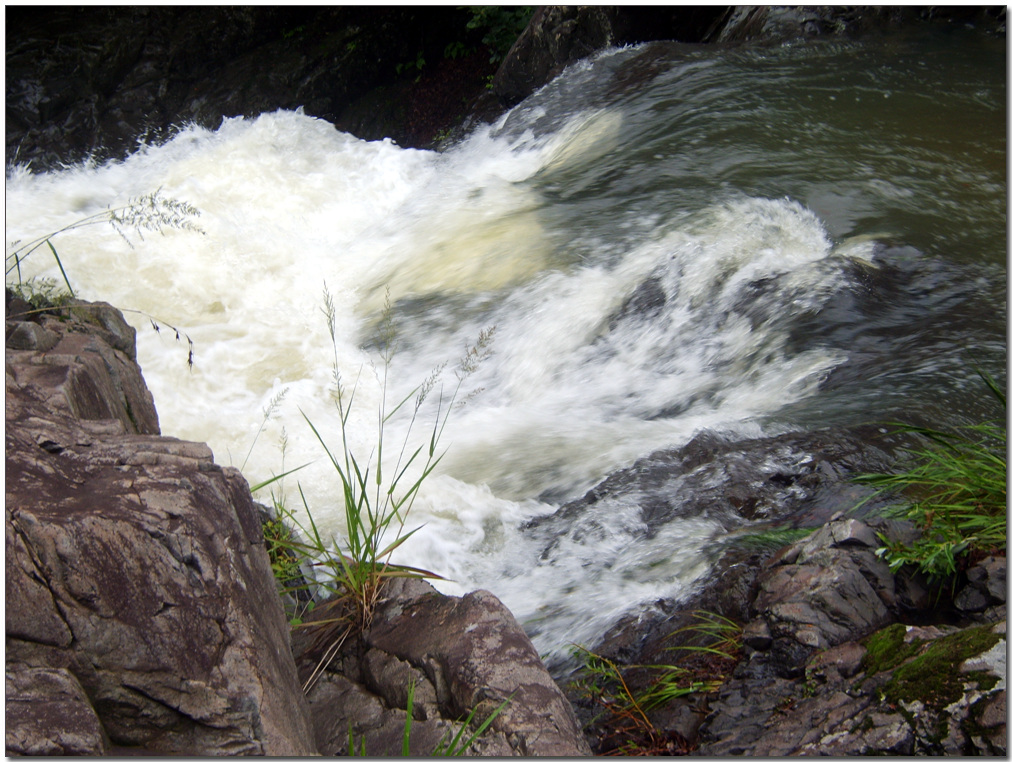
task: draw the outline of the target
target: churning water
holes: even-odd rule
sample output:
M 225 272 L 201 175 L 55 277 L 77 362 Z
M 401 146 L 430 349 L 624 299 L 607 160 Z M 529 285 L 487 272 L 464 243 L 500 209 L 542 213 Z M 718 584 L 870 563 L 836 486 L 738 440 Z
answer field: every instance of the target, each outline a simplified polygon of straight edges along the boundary
M 252 484 L 305 462 L 313 464 L 282 482 L 291 507 L 301 486 L 318 525 L 340 536 L 343 519 L 338 482 L 306 419 L 336 448 L 342 436 L 333 401 L 335 364 L 355 400 L 346 433 L 359 460 L 375 457 L 379 406 L 396 402 L 448 363 L 410 431 L 411 402 L 387 423 L 384 436 L 391 467 L 402 441 L 424 444 L 456 383 L 455 363 L 487 327 L 495 326 L 491 355 L 465 380 L 440 442 L 446 453 L 411 509 L 407 527 L 422 526 L 395 558 L 452 579 L 436 586 L 454 594 L 480 586 L 496 592 L 534 632 L 541 652 L 558 654 L 572 641 L 589 645 L 623 614 L 661 598 L 677 597 L 707 570 L 703 551 L 721 530 L 704 519 L 673 522 L 644 539 L 635 505 L 617 506 L 604 533 L 568 535 L 549 561 L 521 525 L 547 514 L 639 456 L 684 443 L 704 427 L 750 437 L 787 429 L 879 420 L 913 409 L 937 419 L 973 413 L 973 362 L 999 372 L 1005 365 L 1005 43 L 959 32 L 854 42 L 822 42 L 761 49 L 714 50 L 658 44 L 611 52 L 578 65 L 500 120 L 440 154 L 360 141 L 300 112 L 225 120 L 217 131 L 188 127 L 164 145 L 142 147 L 125 161 L 42 174 L 7 168 L 7 241 L 30 239 L 155 190 L 197 206 L 205 236 L 175 229 L 126 242 L 111 227 L 90 227 L 54 239 L 78 294 L 145 312 L 184 331 L 195 344 L 195 367 L 186 369 L 186 349 L 133 313 L 140 361 L 166 435 L 209 442 L 219 463 L 240 466 Z M 27 263 L 31 274 L 59 275 L 40 250 Z M 325 287 L 334 303 L 335 343 L 323 315 Z M 397 348 L 388 364 L 382 356 L 383 337 L 392 326 Z

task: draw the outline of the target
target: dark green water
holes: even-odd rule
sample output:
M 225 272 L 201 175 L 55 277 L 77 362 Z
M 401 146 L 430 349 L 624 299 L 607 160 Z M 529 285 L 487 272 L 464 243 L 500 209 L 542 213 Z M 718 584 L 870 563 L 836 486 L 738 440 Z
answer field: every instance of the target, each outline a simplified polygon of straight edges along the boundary
M 553 205 L 548 215 L 578 223 L 579 239 L 592 242 L 575 256 L 592 259 L 603 254 L 599 241 L 615 241 L 615 233 L 679 227 L 704 208 L 725 199 L 748 197 L 796 200 L 815 213 L 833 242 L 875 241 L 878 249 L 871 267 L 850 267 L 852 284 L 823 305 L 818 315 L 798 316 L 790 328 L 792 346 L 835 346 L 849 354 L 848 362 L 831 374 L 821 394 L 775 414 L 783 422 L 808 424 L 894 416 L 912 410 L 945 418 L 994 412 L 974 399 L 980 389 L 972 365 L 1003 377 L 1006 363 L 1007 289 L 1007 121 L 1005 43 L 968 30 L 919 31 L 856 41 L 820 41 L 768 48 L 709 49 L 659 44 L 615 54 L 543 92 L 546 125 L 565 112 L 569 97 L 622 113 L 621 137 L 602 155 L 545 181 L 541 189 Z

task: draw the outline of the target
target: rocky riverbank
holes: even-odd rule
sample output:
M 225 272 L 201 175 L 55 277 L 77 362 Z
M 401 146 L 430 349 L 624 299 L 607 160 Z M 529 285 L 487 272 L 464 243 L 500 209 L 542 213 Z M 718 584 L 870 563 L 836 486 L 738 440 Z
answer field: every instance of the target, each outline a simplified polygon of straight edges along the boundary
M 448 598 L 419 580 L 393 583 L 369 630 L 346 644 L 307 693 L 302 688 L 328 644 L 309 630 L 292 641 L 264 545 L 260 515 L 238 470 L 216 466 L 206 445 L 159 436 L 156 408 L 135 362 L 134 331 L 109 305 L 81 303 L 40 314 L 8 294 L 6 329 L 6 748 L 8 754 L 337 754 L 347 750 L 349 728 L 374 756 L 400 753 L 410 685 L 414 685 L 411 753 L 424 754 L 459 729 L 459 719 L 473 711 L 478 722 L 510 699 L 472 751 L 479 754 L 572 756 L 607 751 L 617 732 L 567 679 L 571 705 L 508 610 L 487 591 Z M 741 627 L 736 665 L 711 689 L 668 702 L 651 712 L 650 723 L 677 751 L 704 754 L 1006 754 L 1005 558 L 985 557 L 968 570 L 961 587 L 946 605 L 931 597 L 921 579 L 892 573 L 877 555 L 877 532 L 903 537 L 911 528 L 869 517 L 822 516 L 811 510 L 845 487 L 843 464 L 855 452 L 843 437 L 824 461 L 776 466 L 747 454 L 791 451 L 786 441 L 733 445 L 704 438 L 678 453 L 659 454 L 631 469 L 634 480 L 615 474 L 585 499 L 582 509 L 667 468 L 728 493 L 752 514 L 773 502 L 764 491 L 793 488 L 800 514 L 818 530 L 789 546 L 730 544 L 697 594 L 643 621 L 624 621 L 599 650 L 618 664 L 670 663 L 693 611 L 702 609 L 732 619 Z M 713 464 L 737 462 L 733 483 L 716 484 Z M 549 531 L 550 519 L 530 531 Z
M 417 582 L 391 588 L 370 629 L 348 642 L 307 692 L 303 687 L 330 642 L 292 633 L 269 570 L 258 510 L 240 473 L 215 464 L 206 445 L 159 436 L 158 416 L 135 359 L 133 331 L 113 307 L 83 304 L 40 314 L 9 298 L 6 329 L 7 753 L 326 754 L 347 751 L 349 733 L 375 755 L 400 753 L 410 685 L 414 685 L 411 751 L 426 754 L 472 710 L 478 720 L 505 707 L 473 750 L 485 754 L 577 754 L 643 750 L 703 754 L 1005 754 L 1006 746 L 1005 557 L 974 558 L 951 588 L 935 591 L 914 575 L 892 573 L 877 554 L 879 536 L 909 537 L 910 527 L 849 510 L 865 495 L 849 481 L 853 473 L 890 468 L 897 442 L 868 427 L 797 433 L 740 441 L 704 431 L 685 447 L 656 453 L 612 474 L 583 497 L 522 528 L 541 541 L 546 560 L 564 556 L 566 532 L 592 537 L 618 504 L 635 511 L 648 538 L 673 520 L 700 518 L 719 523 L 718 539 L 705 550 L 715 569 L 684 599 L 664 600 L 618 623 L 595 649 L 620 669 L 634 696 L 650 687 L 656 672 L 633 665 L 681 666 L 691 692 L 643 711 L 641 725 L 623 728 L 561 664 L 547 672 L 523 630 L 497 599 L 481 591 L 453 599 Z M 648 34 L 719 45 L 762 44 L 803 36 L 868 33 L 906 23 L 991 25 L 1004 34 L 1004 10 L 717 8 L 686 17 L 677 34 L 668 28 L 678 10 L 644 10 L 638 20 L 613 9 L 543 7 L 497 69 L 473 39 L 449 55 L 460 17 L 444 18 L 442 32 L 405 10 L 216 9 L 59 9 L 41 21 L 31 8 L 8 10 L 8 161 L 28 161 L 36 171 L 85 157 L 114 158 L 132 150 L 138 138 L 161 140 L 183 119 L 217 127 L 222 116 L 301 106 L 365 138 L 394 137 L 404 145 L 433 146 L 467 120 L 489 118 L 590 51 Z M 698 611 L 727 620 L 722 656 L 674 649 L 699 646 Z M 648 282 L 616 315 L 649 314 L 658 297 Z
M 626 750 L 704 755 L 1004 755 L 1006 747 L 1006 561 L 1004 554 L 979 558 L 949 585 L 933 585 L 908 567 L 894 573 L 876 551 L 882 544 L 879 535 L 909 543 L 917 536 L 911 524 L 877 517 L 879 507 L 850 477 L 871 470 L 889 470 L 901 441 L 872 427 L 827 430 L 732 442 L 705 431 L 683 448 L 654 454 L 609 477 L 585 496 L 529 528 L 534 532 L 580 531 L 625 495 L 637 495 L 648 532 L 653 521 L 723 515 L 727 539 L 712 551 L 713 570 L 687 599 L 658 602 L 652 609 L 618 623 L 595 651 L 622 671 L 629 693 L 611 694 L 612 706 L 604 706 L 579 672 L 563 682 L 598 754 Z M 614 709 L 616 702 L 647 694 L 672 667 L 685 670 L 675 685 L 694 690 L 643 713 L 636 722 Z M 707 621 L 727 624 L 719 635 L 699 627 Z M 718 648 L 728 655 L 700 654 L 699 646 Z
M 606 751 L 622 739 L 647 746 L 656 738 L 700 756 L 873 755 L 1005 755 L 1007 747 L 1006 712 L 1006 558 L 990 556 L 971 568 L 953 604 L 932 597 L 921 580 L 906 574 L 894 575 L 876 553 L 879 531 L 892 539 L 910 538 L 910 527 L 878 519 L 858 520 L 840 516 L 808 536 L 756 563 L 756 558 L 731 564 L 729 581 L 714 575 L 696 602 L 708 613 L 745 606 L 732 658 L 719 664 L 719 684 L 670 702 L 649 713 L 654 739 L 621 732 L 613 721 L 590 723 L 595 751 Z M 691 601 L 678 607 L 632 663 L 689 665 L 698 652 L 676 650 L 707 643 L 691 640 Z M 640 683 L 630 682 L 638 691 L 647 687 L 640 672 Z M 578 708 L 590 708 L 574 695 Z

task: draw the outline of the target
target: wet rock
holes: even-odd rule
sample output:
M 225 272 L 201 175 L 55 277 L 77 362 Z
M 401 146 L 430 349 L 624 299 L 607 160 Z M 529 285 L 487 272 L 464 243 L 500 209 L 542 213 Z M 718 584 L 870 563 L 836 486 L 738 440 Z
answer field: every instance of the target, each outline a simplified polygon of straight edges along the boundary
M 493 92 L 505 106 L 513 106 L 558 75 L 569 65 L 607 47 L 636 44 L 660 40 L 695 43 L 713 40 L 727 16 L 729 8 L 718 6 L 696 7 L 647 6 L 635 7 L 609 6 L 542 6 L 536 10 L 527 27 L 514 44 L 493 79 L 492 86 Z
M 957 24 L 974 26 L 993 34 L 1005 34 L 1005 9 L 1001 7 L 946 7 L 930 6 L 918 7 L 882 6 L 734 6 L 729 8 L 715 37 L 717 43 L 781 43 L 800 39 L 833 36 L 854 37 L 874 31 L 893 30 L 916 23 Z
M 640 504 L 645 532 L 656 531 L 666 522 L 700 516 L 721 521 L 726 533 L 709 548 L 713 569 L 678 601 L 656 601 L 648 610 L 633 612 L 607 631 L 594 650 L 620 663 L 665 663 L 667 648 L 677 644 L 677 632 L 692 623 L 691 611 L 705 610 L 741 623 L 753 618 L 761 568 L 783 546 L 776 531 L 764 536 L 769 529 L 819 526 L 861 502 L 870 493 L 848 481 L 850 474 L 888 470 L 899 441 L 885 436 L 875 427 L 858 428 L 792 433 L 761 439 L 738 440 L 705 430 L 683 448 L 658 452 L 610 476 L 581 498 L 564 506 L 555 514 L 531 521 L 524 530 L 544 541 L 543 558 L 557 552 L 568 533 L 590 530 L 594 521 L 607 521 L 615 505 Z M 782 550 L 794 564 L 804 546 L 812 551 L 829 543 L 874 551 L 863 543 L 876 542 L 874 528 L 845 520 L 831 524 L 830 535 L 810 536 L 808 543 L 798 543 Z M 881 583 L 881 593 L 908 602 L 924 594 L 913 582 L 901 581 L 899 590 L 887 591 L 888 583 Z M 872 510 L 878 504 L 869 500 L 862 510 Z M 901 532 L 899 525 L 891 525 L 890 532 Z M 806 578 L 818 567 L 805 568 Z M 880 561 L 872 567 L 882 571 Z
M 880 636 L 878 632 L 861 642 L 849 642 L 812 656 L 804 666 L 803 677 L 788 679 L 772 675 L 764 666 L 765 656 L 756 653 L 739 667 L 721 689 L 700 731 L 699 755 L 747 754 L 756 756 L 823 755 L 840 756 L 863 755 L 985 754 L 1004 753 L 1005 741 L 1004 715 L 998 705 L 1004 706 L 1004 688 L 972 669 L 978 665 L 973 657 L 963 663 L 959 656 L 949 657 L 951 642 L 974 632 L 951 627 L 945 631 L 927 628 L 906 637 L 912 648 L 885 669 L 873 668 L 865 644 Z M 947 673 L 957 700 L 935 699 L 926 681 L 914 680 L 914 689 L 923 685 L 925 699 L 898 699 L 895 686 L 926 669 Z M 922 665 L 935 648 L 944 655 L 940 664 Z M 990 676 L 1004 674 L 1004 663 L 993 663 L 988 667 Z M 1005 653 L 1003 639 L 985 653 Z M 986 727 L 976 719 L 987 715 Z
M 982 612 L 990 607 L 1005 603 L 1007 594 L 1007 561 L 1005 557 L 997 557 L 991 556 L 972 566 L 966 572 L 967 584 L 957 593 L 954 603 L 959 610 L 970 613 Z
M 788 7 L 762 6 L 736 6 L 731 11 L 717 38 L 717 42 L 782 42 L 801 38 L 834 35 L 854 36 L 874 28 L 882 28 L 912 21 L 916 18 L 913 8 L 905 11 L 899 8 L 867 8 L 820 6 Z
M 657 452 L 608 477 L 583 497 L 569 503 L 550 516 L 533 520 L 525 528 L 531 535 L 544 536 L 548 555 L 562 534 L 609 502 L 635 500 L 640 506 L 645 533 L 653 532 L 669 521 L 699 516 L 720 521 L 727 531 L 748 529 L 751 522 L 768 521 L 803 526 L 819 526 L 840 510 L 850 510 L 870 493 L 848 482 L 851 474 L 887 470 L 897 441 L 873 427 L 856 427 L 848 429 L 790 433 L 762 439 L 737 440 L 711 431 L 703 431 L 682 448 Z
M 742 643 L 752 649 L 759 651 L 766 651 L 772 646 L 773 640 L 768 623 L 763 619 L 757 619 L 747 623 L 743 628 L 742 637 Z
M 660 278 L 655 276 L 647 279 L 637 287 L 621 306 L 618 312 L 610 321 L 610 329 L 614 330 L 620 322 L 631 319 L 639 321 L 645 321 L 657 317 L 661 312 L 669 297 Z
M 537 9 L 527 28 L 516 41 L 497 72 L 492 83 L 494 93 L 505 106 L 512 106 L 559 74 L 569 64 L 614 43 L 614 34 L 609 16 L 604 8 L 589 6 L 542 6 Z

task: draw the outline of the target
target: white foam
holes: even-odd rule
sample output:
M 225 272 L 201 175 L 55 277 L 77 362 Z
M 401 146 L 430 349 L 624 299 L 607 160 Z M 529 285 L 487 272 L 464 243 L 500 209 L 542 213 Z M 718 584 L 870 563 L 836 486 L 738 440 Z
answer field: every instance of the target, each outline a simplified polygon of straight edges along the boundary
M 555 509 L 535 498 L 545 490 L 572 495 L 652 450 L 686 442 L 699 428 L 741 425 L 807 393 L 838 357 L 814 351 L 786 358 L 776 325 L 754 325 L 734 308 L 751 282 L 784 277 L 802 291 L 812 265 L 833 252 L 817 218 L 790 200 L 749 199 L 720 205 L 649 240 L 610 242 L 620 254 L 609 263 L 573 263 L 554 251 L 559 215 L 547 216 L 537 183 L 539 171 L 563 172 L 601 156 L 616 138 L 621 119 L 607 112 L 574 116 L 569 127 L 551 135 L 506 137 L 486 128 L 447 154 L 402 149 L 389 142 L 363 142 L 298 112 L 279 112 L 252 119 L 229 119 L 215 132 L 191 126 L 162 146 L 145 148 L 122 162 L 37 175 L 17 170 L 7 173 L 7 241 L 31 238 L 154 190 L 197 206 L 205 236 L 175 229 L 135 239 L 133 249 L 107 226 L 91 227 L 53 239 L 79 295 L 146 312 L 184 331 L 195 343 L 195 368 L 186 369 L 186 349 L 135 313 L 139 361 L 155 399 L 165 434 L 209 443 L 219 463 L 242 466 L 251 483 L 311 461 L 283 484 L 291 508 L 301 485 L 320 529 L 340 534 L 344 522 L 336 477 L 305 420 L 310 419 L 332 448 L 342 437 L 332 397 L 334 360 L 355 400 L 346 436 L 363 466 L 374 456 L 385 372 L 372 342 L 387 287 L 395 304 L 402 346 L 389 369 L 388 399 L 396 402 L 447 360 L 445 392 L 453 385 L 452 363 L 485 325 L 496 323 L 495 353 L 462 391 L 484 386 L 482 393 L 454 412 L 444 433 L 445 459 L 417 497 L 407 529 L 425 525 L 399 552 L 397 560 L 443 574 L 448 592 L 479 586 L 491 589 L 531 623 L 549 610 L 553 621 L 537 624 L 545 647 L 561 647 L 562 633 L 599 634 L 616 611 L 678 591 L 701 573 L 700 558 L 682 554 L 664 574 L 640 573 L 669 540 L 690 548 L 706 543 L 713 526 L 671 526 L 648 548 L 618 525 L 608 539 L 613 559 L 631 564 L 616 576 L 601 566 L 589 577 L 582 571 L 598 549 L 573 547 L 565 572 L 538 566 L 539 549 L 526 543 L 518 529 L 525 520 Z M 650 276 L 666 289 L 664 306 L 650 320 L 615 319 L 624 301 Z M 434 391 L 412 431 L 411 447 L 427 442 L 438 396 Z M 333 297 L 337 347 L 332 347 L 322 312 L 324 282 Z M 391 459 L 408 430 L 404 417 L 388 423 L 386 449 Z M 26 274 L 58 276 L 53 261 L 40 250 L 28 261 Z M 265 424 L 262 411 L 286 388 L 284 400 Z

